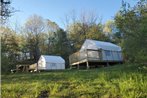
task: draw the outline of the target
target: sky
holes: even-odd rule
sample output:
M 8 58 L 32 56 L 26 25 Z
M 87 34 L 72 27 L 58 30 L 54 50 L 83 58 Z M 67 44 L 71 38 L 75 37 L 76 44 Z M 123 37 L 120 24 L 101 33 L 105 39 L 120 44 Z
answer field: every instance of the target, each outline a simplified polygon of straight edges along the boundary
M 12 2 L 11 6 L 18 10 L 16 13 L 15 12 L 11 18 L 10 16 L 10 24 L 13 28 L 16 24 L 22 26 L 29 17 L 34 14 L 41 16 L 45 19 L 49 19 L 52 21 L 57 23 L 60 27 L 64 29 L 64 25 L 63 20 L 64 22 L 65 15 L 70 14 L 70 13 L 73 9 L 76 13 L 79 13 L 84 10 L 85 11 L 94 11 L 98 16 L 102 18 L 102 23 L 104 23 L 108 20 L 109 20 L 113 19 L 116 13 L 117 13 L 121 6 L 122 0 L 11 0 Z M 133 5 L 138 1 L 136 0 L 125 0 L 128 2 L 132 5 Z

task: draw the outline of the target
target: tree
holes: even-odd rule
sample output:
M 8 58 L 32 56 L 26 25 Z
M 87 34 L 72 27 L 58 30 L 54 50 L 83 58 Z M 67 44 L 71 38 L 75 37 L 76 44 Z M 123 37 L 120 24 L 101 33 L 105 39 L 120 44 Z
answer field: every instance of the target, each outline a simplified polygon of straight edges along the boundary
M 6 53 L 8 57 L 10 57 L 14 59 L 16 58 L 16 56 L 20 50 L 19 51 L 21 42 L 19 36 L 15 33 L 17 32 L 15 32 L 9 28 L 7 27 L 2 27 L 0 28 L 1 32 L 1 44 L 2 42 L 1 46 L 2 50 L 1 48 L 2 54 L 5 54 Z
M 33 15 L 32 16 L 28 18 L 27 22 L 25 24 L 26 36 L 28 43 L 27 41 L 28 45 L 28 46 L 30 50 L 30 54 L 32 54 L 35 61 L 37 62 L 40 56 L 40 50 L 39 46 L 41 39 L 41 34 L 43 33 L 44 29 L 44 25 L 43 18 L 41 16 Z
M 98 16 L 93 12 L 88 12 L 84 11 L 86 12 L 80 12 L 82 13 L 78 16 L 74 16 L 74 15 L 70 18 L 72 19 L 66 19 L 69 20 L 73 20 L 67 23 L 69 23 L 66 29 L 66 30 L 68 33 L 68 37 L 70 40 L 72 46 L 73 52 L 78 51 L 85 40 L 85 39 L 89 38 L 90 39 L 103 40 L 103 41 L 107 40 L 108 42 L 108 37 L 104 35 L 103 31 L 102 30 L 102 25 L 100 21 L 98 20 Z
M 89 27 L 89 31 L 88 31 L 86 36 L 87 36 L 88 39 L 91 39 L 103 41 L 110 41 L 109 38 L 110 37 L 108 37 L 104 34 L 102 30 L 103 30 L 102 24 L 100 23 L 96 24 L 95 24 Z
M 127 7 L 127 3 L 123 2 L 122 7 L 122 8 L 117 14 L 115 17 L 115 22 L 119 30 L 119 33 L 120 31 L 123 38 L 123 48 L 125 56 L 126 59 L 132 62 L 146 62 L 147 60 L 147 39 L 146 41 L 147 35 L 147 4 L 147 0 L 140 0 L 135 6 L 131 8 L 128 3 L 128 6 Z
M 1 25 L 5 23 L 9 16 L 10 18 L 11 14 L 15 12 L 14 8 L 9 5 L 11 4 L 10 0 L 1 0 L 0 3 L 0 23 Z
M 59 55 L 63 57 L 66 61 L 66 67 L 70 67 L 68 66 L 69 64 L 68 60 L 69 62 L 68 58 L 69 60 L 69 55 L 71 52 L 70 44 L 67 38 L 67 33 L 62 29 L 61 29 L 57 30 L 57 32 L 55 33 L 54 48 L 53 54 Z
M 115 32 L 116 34 L 116 27 L 114 21 L 110 20 L 106 22 L 104 26 L 103 31 L 106 35 L 112 39 L 112 36 Z
M 10 69 L 14 67 L 14 66 L 17 62 L 17 57 L 19 54 L 21 50 L 20 49 L 21 45 L 21 41 L 19 36 L 18 36 L 16 32 L 15 32 L 11 29 L 7 27 L 0 27 L 0 29 L 1 33 L 0 31 L 1 39 L 1 51 L 2 65 L 1 63 L 2 67 L 1 65 L 2 69 L 2 72 L 6 72 L 10 71 Z
M 109 41 L 114 42 L 112 43 L 119 44 L 121 47 L 122 45 L 121 46 L 122 42 L 122 36 L 117 27 L 116 28 L 116 24 L 114 20 L 108 20 L 104 25 L 103 30 L 104 34 L 109 38 Z
M 55 36 L 55 32 L 56 32 L 60 29 L 58 25 L 54 22 L 50 21 L 52 20 L 47 19 L 46 22 L 46 31 L 45 31 L 47 35 L 48 43 L 47 47 L 48 45 L 48 49 L 47 54 L 51 54 L 53 50 L 52 48 L 54 43 L 53 43 Z

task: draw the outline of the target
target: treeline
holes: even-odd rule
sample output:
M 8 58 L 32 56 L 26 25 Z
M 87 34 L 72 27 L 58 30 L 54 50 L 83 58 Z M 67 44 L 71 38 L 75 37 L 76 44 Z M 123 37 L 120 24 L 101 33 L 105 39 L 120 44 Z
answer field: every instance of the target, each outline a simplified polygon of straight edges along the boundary
M 14 30 L 8 27 L 1 26 L 0 30 L 1 32 L 1 51 L 2 71 L 10 70 L 13 66 L 21 62 L 27 62 L 29 59 L 32 63 L 38 61 L 40 55 L 61 55 L 66 61 L 66 67 L 68 67 L 68 59 L 69 55 L 79 50 L 85 39 L 92 39 L 104 41 L 108 41 L 113 43 L 118 44 L 122 47 L 125 61 L 130 62 L 145 63 L 147 60 L 147 0 L 140 0 L 134 7 L 130 7 L 127 3 L 123 2 L 122 7 L 115 16 L 114 20 L 107 21 L 105 24 L 102 24 L 100 18 L 93 12 L 87 12 L 89 11 L 82 12 L 78 16 L 74 11 L 65 17 L 64 21 L 65 27 L 65 31 L 61 28 L 54 22 L 48 19 L 43 19 L 41 16 L 35 15 L 30 16 L 26 21 L 26 23 L 21 27 L 19 27 L 19 30 Z

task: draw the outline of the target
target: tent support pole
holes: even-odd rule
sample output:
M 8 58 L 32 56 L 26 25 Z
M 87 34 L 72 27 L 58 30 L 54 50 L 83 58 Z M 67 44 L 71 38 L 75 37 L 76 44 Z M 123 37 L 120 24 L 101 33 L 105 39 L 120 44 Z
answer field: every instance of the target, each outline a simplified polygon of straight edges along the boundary
M 77 69 L 79 69 L 79 62 L 77 65 Z
M 87 65 L 87 69 L 89 69 L 89 62 L 87 60 L 86 65 Z
M 70 65 L 70 69 L 72 69 L 72 65 Z
M 107 61 L 107 66 L 108 68 L 109 64 Z

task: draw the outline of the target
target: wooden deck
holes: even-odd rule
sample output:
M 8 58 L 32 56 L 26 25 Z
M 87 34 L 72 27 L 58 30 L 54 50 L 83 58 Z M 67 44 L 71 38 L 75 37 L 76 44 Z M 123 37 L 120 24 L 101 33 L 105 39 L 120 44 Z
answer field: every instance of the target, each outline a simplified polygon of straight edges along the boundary
M 79 70 L 80 66 L 84 66 L 84 64 L 87 68 L 88 69 L 92 66 L 102 66 L 100 65 L 105 66 L 103 65 L 109 66 L 109 64 L 121 63 L 123 63 L 118 60 L 108 60 L 110 61 L 106 60 L 102 60 L 102 54 L 101 50 L 97 50 L 87 49 L 89 50 L 81 51 L 77 52 L 71 55 L 70 54 L 69 60 L 71 68 L 75 66 L 76 66 Z

